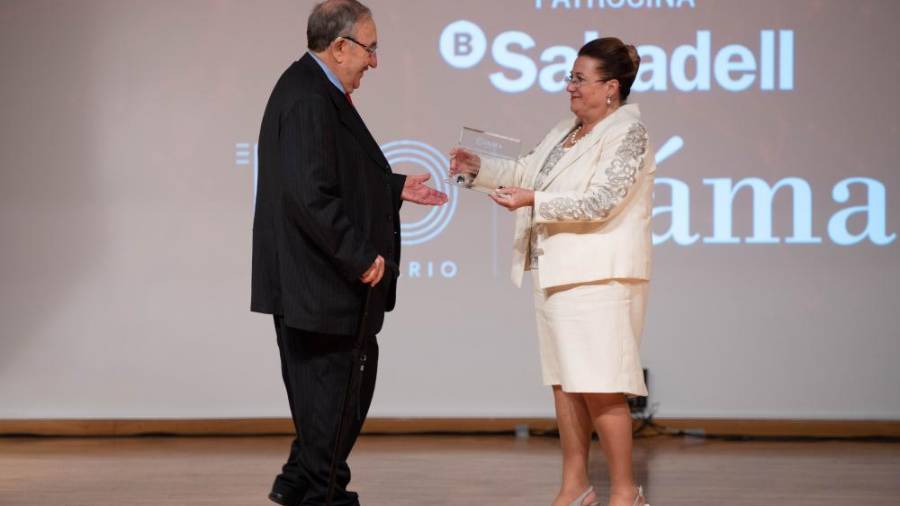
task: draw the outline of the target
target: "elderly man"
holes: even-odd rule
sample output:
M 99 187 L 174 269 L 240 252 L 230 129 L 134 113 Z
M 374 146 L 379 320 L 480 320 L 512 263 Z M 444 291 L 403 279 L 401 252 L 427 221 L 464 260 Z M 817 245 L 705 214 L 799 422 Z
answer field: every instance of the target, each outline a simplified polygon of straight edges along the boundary
M 378 355 L 376 335 L 381 328 L 385 312 L 393 308 L 400 250 L 399 211 L 403 199 L 425 205 L 443 205 L 448 196 L 425 185 L 428 175 L 405 176 L 395 175 L 350 99 L 368 69 L 377 67 L 377 33 L 371 10 L 355 0 L 330 0 L 317 4 L 307 19 L 308 52 L 284 72 L 273 89 L 263 117 L 259 141 L 259 173 L 256 211 L 254 220 L 251 311 L 273 314 L 282 370 L 296 432 L 287 462 L 273 484 L 269 499 L 283 505 L 358 505 L 358 495 L 346 489 L 351 477 L 346 460 L 362 426 L 373 395 Z

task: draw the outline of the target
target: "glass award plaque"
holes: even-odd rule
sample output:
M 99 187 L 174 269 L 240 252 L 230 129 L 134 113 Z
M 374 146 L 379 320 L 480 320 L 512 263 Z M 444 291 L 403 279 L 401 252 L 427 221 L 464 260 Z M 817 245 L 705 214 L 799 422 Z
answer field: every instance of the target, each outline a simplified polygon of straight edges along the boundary
M 486 157 L 505 160 L 515 160 L 519 158 L 521 151 L 521 141 L 515 138 L 468 127 L 461 127 L 459 139 L 459 146 L 481 157 L 483 161 Z M 469 189 L 490 194 L 492 190 L 473 185 L 474 177 L 466 172 L 449 177 L 450 183 Z
M 459 144 L 460 146 L 481 156 L 486 156 L 503 159 L 512 160 L 518 159 L 521 148 L 521 141 L 514 138 L 468 127 L 462 127 L 460 133 Z

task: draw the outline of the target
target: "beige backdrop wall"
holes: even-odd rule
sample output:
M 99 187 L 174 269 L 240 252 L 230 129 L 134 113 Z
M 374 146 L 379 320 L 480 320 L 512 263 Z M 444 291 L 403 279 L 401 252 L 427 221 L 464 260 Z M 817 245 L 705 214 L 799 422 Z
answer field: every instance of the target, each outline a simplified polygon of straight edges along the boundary
M 521 138 L 527 150 L 568 110 L 561 78 L 584 39 L 609 34 L 641 46 L 645 66 L 632 100 L 640 105 L 660 160 L 656 195 L 655 268 L 643 353 L 660 417 L 900 418 L 898 246 L 898 59 L 900 3 L 887 1 L 604 0 L 600 1 L 370 1 L 379 27 L 379 67 L 367 75 L 354 101 L 399 172 L 439 171 L 463 124 Z M 304 52 L 308 1 L 26 1 L 0 2 L 0 169 L 0 418 L 246 417 L 287 415 L 271 319 L 248 312 L 255 141 L 263 108 L 278 74 Z M 447 208 L 432 215 L 408 205 L 399 303 L 381 335 L 382 357 L 373 416 L 550 416 L 549 390 L 541 386 L 530 291 L 513 289 L 507 278 L 512 221 L 479 194 L 457 191 Z

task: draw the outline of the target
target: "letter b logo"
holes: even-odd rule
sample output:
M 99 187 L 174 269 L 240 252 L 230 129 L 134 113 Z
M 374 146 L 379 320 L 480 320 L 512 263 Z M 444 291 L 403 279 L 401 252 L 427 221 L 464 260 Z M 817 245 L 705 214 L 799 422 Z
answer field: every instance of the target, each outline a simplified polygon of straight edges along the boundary
M 470 55 L 472 52 L 472 35 L 468 33 L 456 33 L 455 36 L 454 53 L 454 57 L 458 57 Z
M 484 32 L 474 23 L 464 20 L 458 20 L 448 25 L 441 34 L 439 43 L 441 55 L 448 64 L 456 68 L 469 68 L 478 64 L 485 54 L 487 42 Z

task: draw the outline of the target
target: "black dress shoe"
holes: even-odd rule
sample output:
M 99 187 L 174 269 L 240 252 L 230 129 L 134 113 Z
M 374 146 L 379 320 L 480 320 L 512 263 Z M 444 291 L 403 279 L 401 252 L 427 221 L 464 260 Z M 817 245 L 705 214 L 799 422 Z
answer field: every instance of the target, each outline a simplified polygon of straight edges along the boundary
M 291 503 L 288 497 L 284 493 L 273 491 L 268 494 L 268 499 L 275 503 L 285 506 L 291 506 Z

